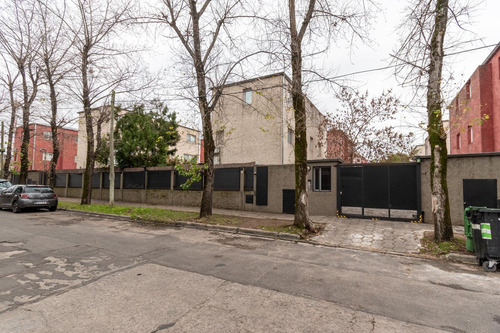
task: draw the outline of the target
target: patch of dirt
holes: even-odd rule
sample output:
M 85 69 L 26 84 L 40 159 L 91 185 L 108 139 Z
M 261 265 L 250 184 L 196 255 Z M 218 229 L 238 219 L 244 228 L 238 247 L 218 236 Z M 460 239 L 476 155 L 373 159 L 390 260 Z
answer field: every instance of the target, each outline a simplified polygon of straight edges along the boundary
M 280 232 L 300 234 L 301 237 L 308 238 L 319 235 L 325 228 L 327 224 L 321 223 L 314 223 L 317 228 L 317 233 L 311 233 L 306 230 L 299 232 L 293 225 L 293 220 L 273 219 L 254 218 L 234 216 L 227 216 L 215 215 L 209 218 L 197 219 L 190 220 L 193 222 L 232 226 L 242 228 L 256 229 Z
M 462 234 L 455 234 L 454 239 L 450 242 L 444 242 L 437 244 L 433 241 L 434 237 L 434 231 L 428 231 L 424 233 L 424 236 L 421 241 L 422 248 L 419 253 L 425 256 L 440 257 L 452 253 L 468 255 L 472 255 L 473 253 L 468 251 L 465 246 L 466 236 Z

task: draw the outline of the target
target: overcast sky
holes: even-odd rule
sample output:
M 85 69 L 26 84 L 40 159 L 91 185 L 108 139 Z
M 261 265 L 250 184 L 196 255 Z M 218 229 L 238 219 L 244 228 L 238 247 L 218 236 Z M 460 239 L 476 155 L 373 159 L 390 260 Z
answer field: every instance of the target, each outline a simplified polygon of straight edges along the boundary
M 410 0 L 379 0 L 381 12 L 373 24 L 370 37 L 373 42 L 369 46 L 358 43 L 352 48 L 333 45 L 328 55 L 322 59 L 316 67 L 321 67 L 334 75 L 342 76 L 351 73 L 386 67 L 391 60 L 390 55 L 394 50 L 400 37 L 396 28 L 402 21 L 404 8 Z M 500 43 L 500 20 L 497 16 L 500 12 L 500 0 L 472 0 L 480 3 L 474 15 L 470 30 L 483 40 L 462 47 L 467 49 Z M 384 90 L 392 89 L 403 103 L 407 102 L 412 94 L 411 88 L 401 88 L 395 79 L 393 70 L 388 69 L 380 71 L 374 71 L 362 74 L 348 75 L 349 85 L 362 91 L 367 90 L 371 96 L 377 96 Z M 445 58 L 453 70 L 456 81 L 452 85 L 447 87 L 452 97 L 490 53 L 493 47 L 483 49 Z M 199 121 L 193 116 L 199 113 L 187 105 L 186 101 L 172 95 L 173 91 L 168 82 L 172 78 L 165 74 L 166 85 L 162 91 L 162 96 L 170 109 L 179 113 L 179 118 L 186 125 L 199 128 Z M 333 90 L 321 89 L 320 85 L 313 85 L 306 90 L 314 104 L 324 113 L 334 113 L 339 103 L 335 100 Z M 153 47 L 157 52 L 155 56 L 149 57 L 152 69 L 159 71 L 162 67 L 172 69 L 172 57 L 168 46 L 170 42 L 165 38 L 158 36 Z M 416 131 L 411 126 L 419 122 L 413 114 L 403 113 L 396 124 L 403 131 Z M 424 141 L 425 134 L 421 130 L 415 143 L 418 144 Z M 421 113 L 422 119 L 426 118 L 425 113 Z M 158 4 L 157 0 L 150 0 L 154 3 Z M 448 95 L 447 102 L 451 100 Z
M 369 36 L 373 42 L 369 45 L 357 43 L 354 48 L 350 48 L 333 45 L 327 57 L 318 60 L 323 68 L 334 75 L 342 76 L 346 74 L 386 67 L 391 60 L 390 55 L 397 46 L 401 31 L 397 30 L 398 25 L 402 22 L 404 10 L 410 0 L 379 0 L 381 12 L 374 23 Z M 500 43 L 500 21 L 497 16 L 500 11 L 500 0 L 475 0 L 479 4 L 472 18 L 473 20 L 469 28 L 481 41 L 465 45 L 461 50 L 465 50 Z M 377 96 L 384 90 L 392 89 L 404 104 L 409 101 L 413 95 L 411 88 L 400 87 L 394 76 L 394 69 L 384 70 L 346 76 L 349 86 L 363 91 L 368 90 L 370 96 Z M 468 52 L 446 58 L 446 62 L 451 68 L 454 74 L 455 81 L 443 89 L 449 91 L 449 96 L 444 97 L 448 103 L 465 82 L 490 53 L 493 47 L 488 47 L 480 50 Z M 333 91 L 328 89 L 321 89 L 322 84 L 310 86 L 307 90 L 308 95 L 323 114 L 335 112 L 339 104 L 335 99 Z M 415 144 L 423 143 L 425 136 L 424 131 L 414 128 L 421 120 L 425 120 L 425 109 L 421 112 L 416 114 L 402 113 L 399 119 L 395 124 L 404 132 L 412 131 L 417 133 Z M 180 120 L 185 119 L 190 126 L 197 127 L 191 113 L 180 110 L 186 107 L 184 102 L 173 99 L 169 103 L 173 110 L 180 111 Z M 161 47 L 166 52 L 157 56 L 153 62 L 168 64 L 169 51 Z
M 384 14 L 380 16 L 375 24 L 371 36 L 374 42 L 371 46 L 358 45 L 351 54 L 345 50 L 340 49 L 332 51 L 328 60 L 339 75 L 385 67 L 389 64 L 390 56 L 396 45 L 399 37 L 396 29 L 403 17 L 402 13 L 408 1 L 390 0 L 381 1 Z M 486 0 L 480 2 L 473 17 L 474 22 L 470 25 L 470 30 L 483 40 L 467 46 L 463 49 L 470 49 L 487 45 L 498 44 L 500 40 L 500 21 L 498 17 L 500 10 L 500 0 Z M 362 90 L 368 90 L 371 95 L 378 95 L 384 90 L 392 89 L 400 97 L 403 102 L 411 96 L 411 89 L 399 87 L 398 83 L 395 79 L 393 69 L 366 73 L 349 76 L 352 85 Z M 468 52 L 446 58 L 446 62 L 451 66 L 456 80 L 451 87 L 452 96 L 464 85 L 467 80 L 490 53 L 494 47 L 490 47 L 480 50 Z M 323 92 L 316 94 L 312 93 L 312 97 L 320 110 L 326 110 L 333 105 L 337 104 L 330 94 Z M 406 127 L 414 121 L 414 116 L 406 117 L 402 116 L 398 125 Z M 423 142 L 425 135 L 420 131 L 417 143 Z M 450 102 L 450 96 L 446 96 L 446 101 Z

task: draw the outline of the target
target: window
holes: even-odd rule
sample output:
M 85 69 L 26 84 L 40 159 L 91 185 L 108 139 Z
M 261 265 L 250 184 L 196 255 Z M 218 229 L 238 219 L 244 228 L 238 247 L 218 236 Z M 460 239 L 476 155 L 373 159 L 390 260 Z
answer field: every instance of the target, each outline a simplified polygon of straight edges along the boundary
M 287 140 L 288 144 L 293 145 L 294 139 L 294 131 L 292 129 L 288 129 L 288 133 Z
M 189 161 L 193 159 L 196 159 L 197 155 L 185 154 L 184 154 L 183 158 L 185 159 L 183 160 Z
M 218 130 L 216 133 L 216 146 L 218 146 L 223 145 L 224 137 L 224 130 Z
M 312 137 L 310 137 L 309 144 L 309 148 L 312 152 L 314 146 L 314 142 Z
M 471 98 L 471 84 L 470 79 L 466 84 L 466 98 L 469 99 Z
M 75 142 L 78 143 L 78 136 L 75 136 Z
M 461 149 L 461 136 L 459 132 L 457 135 L 457 140 L 456 145 L 457 149 Z
M 53 156 L 53 153 L 43 152 L 43 161 L 51 161 Z
M 313 171 L 314 191 L 331 191 L 331 168 L 329 167 L 314 167 Z
M 47 140 L 48 141 L 52 139 L 52 133 L 49 131 L 44 131 L 43 134 L 44 140 Z
M 243 92 L 243 97 L 245 104 L 251 104 L 252 102 L 252 90 L 250 89 L 245 89 Z
M 75 155 L 74 159 L 74 163 L 77 163 L 77 155 Z
M 187 141 L 191 143 L 196 143 L 196 136 L 191 134 L 187 134 Z
M 468 128 L 468 142 L 469 144 L 473 143 L 473 131 L 472 126 L 469 125 Z

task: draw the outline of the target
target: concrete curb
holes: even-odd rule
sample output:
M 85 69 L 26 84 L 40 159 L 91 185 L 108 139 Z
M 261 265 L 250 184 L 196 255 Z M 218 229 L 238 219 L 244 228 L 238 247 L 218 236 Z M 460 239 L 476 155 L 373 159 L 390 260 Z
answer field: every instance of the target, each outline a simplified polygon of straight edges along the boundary
M 478 262 L 475 256 L 473 255 L 466 255 L 462 254 L 451 253 L 447 255 L 446 254 L 446 259 L 452 261 L 457 261 L 466 264 L 478 265 Z
M 305 239 L 295 234 L 281 233 L 256 229 L 242 228 L 229 226 L 206 224 L 194 222 L 183 221 L 179 221 L 167 223 L 144 220 L 137 220 L 127 216 L 102 213 L 88 212 L 63 208 L 59 210 L 73 212 L 78 214 L 102 217 L 118 220 L 122 220 L 145 225 L 151 225 L 175 228 L 187 228 L 210 231 L 217 232 L 237 234 L 258 237 L 285 240 L 283 241 L 303 242 L 315 246 L 323 246 L 327 247 L 380 253 L 398 256 L 411 257 L 429 260 L 433 258 L 424 258 L 415 253 L 397 252 L 380 249 L 342 245 L 325 244 L 314 240 Z M 474 255 L 467 255 L 450 253 L 444 257 L 447 261 L 455 261 L 467 264 L 477 265 L 477 261 Z M 443 258 L 435 258 L 434 260 L 443 260 Z
M 256 229 L 242 228 L 229 226 L 206 224 L 194 222 L 182 221 L 170 222 L 168 223 L 145 220 L 137 220 L 127 216 L 111 214 L 82 211 L 62 208 L 61 211 L 68 211 L 84 215 L 88 215 L 113 219 L 118 220 L 125 220 L 131 222 L 143 224 L 177 228 L 188 228 L 211 231 L 229 233 L 277 239 L 292 241 L 305 241 L 299 235 L 275 232 Z

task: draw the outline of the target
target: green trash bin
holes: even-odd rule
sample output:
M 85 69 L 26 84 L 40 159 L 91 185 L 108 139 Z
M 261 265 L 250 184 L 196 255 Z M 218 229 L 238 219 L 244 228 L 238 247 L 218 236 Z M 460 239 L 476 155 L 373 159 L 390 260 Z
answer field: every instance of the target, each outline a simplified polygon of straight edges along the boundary
M 487 207 L 470 206 L 464 209 L 464 232 L 467 238 L 466 241 L 466 249 L 471 252 L 474 252 L 474 249 L 473 232 L 471 219 L 478 210 Z

